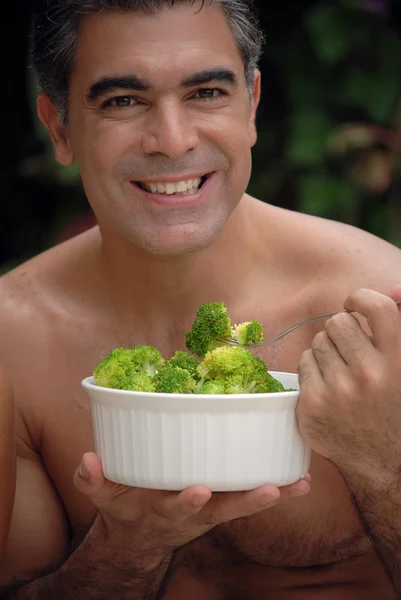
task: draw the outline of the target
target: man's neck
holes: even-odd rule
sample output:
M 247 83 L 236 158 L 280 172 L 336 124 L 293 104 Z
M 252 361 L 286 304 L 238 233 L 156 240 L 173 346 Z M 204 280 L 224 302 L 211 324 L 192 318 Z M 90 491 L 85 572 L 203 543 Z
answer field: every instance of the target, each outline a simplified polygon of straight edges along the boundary
M 158 318 L 161 327 L 164 320 L 173 326 L 179 323 L 185 326 L 192 320 L 199 305 L 208 301 L 223 301 L 229 306 L 236 306 L 245 295 L 244 290 L 252 288 L 252 283 L 257 276 L 260 247 L 255 244 L 255 223 L 254 212 L 248 205 L 247 210 L 239 209 L 234 213 L 219 236 L 211 246 L 197 252 L 179 256 L 167 256 L 150 254 L 109 231 L 102 231 L 102 243 L 99 258 L 101 273 L 109 292 L 113 305 L 120 315 L 134 314 L 148 323 Z

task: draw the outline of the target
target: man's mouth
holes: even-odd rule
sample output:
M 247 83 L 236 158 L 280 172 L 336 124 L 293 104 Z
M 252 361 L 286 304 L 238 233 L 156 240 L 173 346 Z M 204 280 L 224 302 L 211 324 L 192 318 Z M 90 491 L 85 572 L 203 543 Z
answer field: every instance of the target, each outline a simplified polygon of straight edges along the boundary
M 135 184 L 143 190 L 147 192 L 155 194 L 183 196 L 193 195 L 199 191 L 210 175 L 205 175 L 197 178 L 179 181 L 173 183 L 171 182 L 162 182 L 164 181 L 150 183 L 142 182 L 135 182 Z

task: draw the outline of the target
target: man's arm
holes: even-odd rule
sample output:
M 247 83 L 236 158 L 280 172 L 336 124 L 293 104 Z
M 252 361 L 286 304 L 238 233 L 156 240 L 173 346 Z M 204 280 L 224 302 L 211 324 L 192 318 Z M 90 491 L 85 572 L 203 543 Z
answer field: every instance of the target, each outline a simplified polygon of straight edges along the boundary
M 109 600 L 117 595 L 120 600 L 154 600 L 162 594 L 163 581 L 174 551 L 221 523 L 258 513 L 291 496 L 302 496 L 310 491 L 309 478 L 278 490 L 275 486 L 266 485 L 254 491 L 212 495 L 205 486 L 194 486 L 180 493 L 130 488 L 107 481 L 103 475 L 100 460 L 95 454 L 86 454 L 80 469 L 75 474 L 75 486 L 94 504 L 98 512 L 97 518 L 83 542 L 60 568 L 54 567 L 53 572 L 28 583 L 16 584 L 3 588 L 3 600 L 71 600 L 82 597 L 88 600 Z M 60 535 L 54 536 L 54 524 L 43 521 L 44 530 L 49 534 L 47 552 L 52 545 L 57 548 Z M 22 541 L 27 522 L 32 516 L 22 510 L 19 522 L 14 524 Z M 36 488 L 35 495 L 38 502 L 41 493 L 41 502 L 51 502 L 55 499 Z M 17 495 L 18 491 L 18 474 L 17 470 Z
M 401 310 L 392 300 L 401 300 L 401 285 L 388 293 L 391 298 L 370 290 L 358 290 L 345 301 L 344 308 L 351 313 L 355 311 L 366 318 L 371 335 L 363 330 L 359 322 L 352 314 L 338 314 L 326 323 L 326 331 L 317 335 L 313 341 L 311 350 L 304 353 L 299 364 L 300 384 L 300 397 L 296 412 L 301 433 L 314 450 L 335 464 L 347 483 L 363 525 L 383 562 L 397 592 L 401 598 L 401 346 Z
M 0 472 L 1 476 L 0 493 L 0 558 L 2 555 L 8 533 L 11 518 L 15 487 L 15 441 L 14 408 L 11 388 L 2 373 L 0 368 Z
M 374 481 L 371 474 L 369 478 L 358 476 L 354 473 L 341 472 L 350 489 L 355 508 L 368 536 L 371 540 L 393 584 L 395 590 L 401 597 L 401 482 L 393 480 L 386 483 L 379 483 L 379 479 Z
M 157 598 L 170 561 L 171 556 L 167 551 L 161 559 L 142 552 L 139 544 L 135 552 L 127 548 L 122 551 L 121 547 L 116 548 L 111 544 L 102 526 L 101 519 L 98 518 L 82 543 L 62 566 L 57 570 L 48 568 L 50 572 L 29 582 L 25 581 L 14 582 L 2 590 L 0 597 L 4 600 L 66 600 L 74 600 L 79 597 L 88 600 L 108 600 L 117 597 L 122 600 L 153 600 Z M 128 545 L 132 548 L 132 542 Z
M 90 600 L 103 600 L 113 598 L 117 592 L 120 599 L 141 600 L 155 598 L 165 574 L 170 555 L 165 550 L 159 560 L 147 552 L 141 543 L 132 543 L 132 539 L 124 538 L 120 535 L 112 536 L 102 525 L 102 521 L 99 517 L 84 540 L 68 559 L 68 530 L 64 511 L 36 453 L 27 451 L 25 457 L 17 458 L 17 483 L 12 521 L 4 554 L 0 561 L 0 595 L 1 599 L 26 600 L 46 599 L 71 600 L 80 597 Z

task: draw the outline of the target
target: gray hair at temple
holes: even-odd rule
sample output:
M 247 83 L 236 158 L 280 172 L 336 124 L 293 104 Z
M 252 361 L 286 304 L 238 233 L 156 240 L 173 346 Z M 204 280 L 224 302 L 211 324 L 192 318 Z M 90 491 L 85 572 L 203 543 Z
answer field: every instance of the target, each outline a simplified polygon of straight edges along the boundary
M 196 0 L 34 0 L 31 39 L 31 61 L 36 73 L 42 90 L 47 94 L 58 109 L 64 122 L 68 117 L 69 87 L 70 79 L 74 69 L 78 38 L 82 24 L 89 17 L 100 13 L 117 11 L 134 12 L 150 15 L 156 14 L 165 8 L 184 3 L 195 4 Z M 207 2 L 221 7 L 225 14 L 244 62 L 246 83 L 251 96 L 254 81 L 254 76 L 261 54 L 263 42 L 263 35 L 256 18 L 253 0 L 201 0 L 202 6 Z

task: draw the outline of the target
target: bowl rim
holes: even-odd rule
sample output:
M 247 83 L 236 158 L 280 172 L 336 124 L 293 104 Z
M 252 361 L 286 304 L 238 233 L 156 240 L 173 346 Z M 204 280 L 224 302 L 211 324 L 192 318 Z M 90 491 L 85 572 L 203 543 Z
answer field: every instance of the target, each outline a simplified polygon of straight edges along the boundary
M 207 398 L 220 399 L 241 400 L 253 398 L 275 397 L 279 396 L 286 398 L 297 397 L 301 391 L 270 392 L 249 394 L 181 394 L 136 391 L 126 390 L 121 390 L 113 388 L 108 388 L 100 386 L 94 383 L 94 377 L 90 376 L 83 379 L 81 383 L 82 387 L 87 390 L 96 390 L 97 393 L 108 395 L 111 393 L 127 397 L 134 397 L 163 398 L 168 397 L 178 399 L 192 399 Z M 298 374 L 296 373 L 277 371 L 268 371 L 273 376 L 278 375 L 293 376 L 298 380 Z

